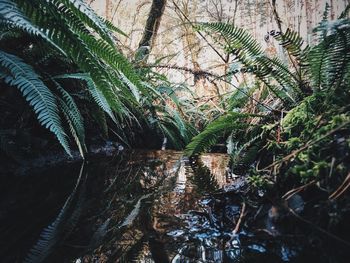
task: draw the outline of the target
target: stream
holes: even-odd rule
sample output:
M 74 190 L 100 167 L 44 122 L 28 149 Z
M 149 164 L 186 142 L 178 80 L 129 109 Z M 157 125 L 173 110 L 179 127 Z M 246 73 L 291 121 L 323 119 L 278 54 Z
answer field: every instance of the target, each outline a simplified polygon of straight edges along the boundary
M 43 169 L 18 178 L 5 175 L 1 177 L 0 228 L 0 262 L 73 262 L 77 263 L 96 262 L 265 262 L 314 262 L 315 256 L 323 257 L 319 252 L 305 253 L 305 236 L 297 228 L 275 224 L 272 205 L 261 205 L 253 200 L 244 200 L 244 194 L 247 190 L 245 179 L 231 174 L 228 168 L 229 156 L 225 154 L 213 153 L 205 154 L 195 159 L 189 159 L 176 151 L 143 151 L 139 150 L 118 155 L 114 157 L 96 159 L 84 164 L 73 163 L 47 170 Z

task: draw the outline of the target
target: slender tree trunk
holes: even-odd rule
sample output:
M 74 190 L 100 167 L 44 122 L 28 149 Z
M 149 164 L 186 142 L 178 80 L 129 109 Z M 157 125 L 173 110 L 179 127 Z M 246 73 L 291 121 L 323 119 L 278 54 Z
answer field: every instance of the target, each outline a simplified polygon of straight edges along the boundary
M 139 44 L 139 48 L 143 46 L 148 46 L 151 51 L 152 47 L 156 38 L 157 34 L 160 24 L 162 16 L 163 15 L 167 0 L 153 0 L 146 24 L 143 34 L 142 38 Z

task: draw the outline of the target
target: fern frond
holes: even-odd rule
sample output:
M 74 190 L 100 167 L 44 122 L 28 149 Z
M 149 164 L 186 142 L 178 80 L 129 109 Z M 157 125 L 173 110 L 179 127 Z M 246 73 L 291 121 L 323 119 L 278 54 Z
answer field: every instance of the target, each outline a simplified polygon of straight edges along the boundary
M 325 7 L 322 18 L 323 23 L 324 21 L 328 21 L 329 17 L 330 9 L 331 8 L 328 2 L 326 2 Z
M 113 110 L 121 116 L 124 109 L 124 105 L 120 101 L 119 97 L 115 93 L 112 86 L 110 72 L 106 69 L 106 65 L 103 64 L 97 54 L 93 53 L 97 50 L 90 50 L 88 43 L 84 43 L 84 39 L 89 39 L 94 38 L 93 36 L 85 33 L 80 24 L 73 19 L 68 19 L 72 16 L 70 15 L 66 18 L 65 14 L 71 14 L 71 12 L 67 13 L 67 9 L 56 9 L 58 8 L 51 4 L 58 1 L 51 1 L 47 2 L 39 1 L 43 8 L 34 8 L 31 2 L 21 2 L 21 9 L 31 20 L 35 24 L 42 29 L 42 30 L 57 46 L 66 51 L 68 57 L 72 59 L 80 68 L 82 70 L 90 74 L 92 80 L 104 96 Z M 89 42 L 94 44 L 97 40 Z M 64 13 L 57 13 L 58 10 Z M 107 43 L 106 45 L 110 47 Z
M 3 21 L 1 17 L 0 19 L 0 41 L 5 41 L 8 39 L 13 39 L 13 38 L 21 36 L 23 34 L 23 30 L 22 30 L 11 25 L 12 24 L 4 20 Z
M 40 79 L 40 78 L 35 72 L 33 68 L 16 56 L 0 51 L 0 64 L 2 68 L 8 70 L 9 74 L 5 73 L 4 81 L 9 85 L 17 87 L 22 93 L 25 98 L 33 108 L 38 120 L 40 124 L 54 133 L 60 143 L 67 153 L 71 155 L 69 146 L 67 141 L 67 137 L 61 124 L 58 108 L 56 104 L 56 100 L 54 95 Z
M 15 2 L 11 0 L 0 0 L 0 20 L 2 20 L 2 23 L 7 24 L 11 27 L 18 28 L 31 35 L 38 36 L 44 39 L 58 49 L 64 54 L 66 53 L 53 41 L 38 27 L 33 24 L 20 10 Z
M 299 66 L 303 67 L 307 66 L 307 53 L 308 53 L 310 49 L 308 45 L 304 46 L 303 48 L 304 42 L 304 41 L 302 37 L 296 32 L 288 28 L 286 32 L 281 34 L 276 35 L 276 40 L 278 40 L 282 46 L 286 49 L 288 53 L 296 59 L 299 65 Z
M 109 30 L 117 33 L 126 37 L 128 37 L 128 35 L 123 31 L 119 28 L 117 27 L 111 22 L 101 17 L 100 18 Z
M 219 138 L 223 136 L 225 133 L 232 132 L 232 130 L 239 130 L 243 128 L 247 128 L 250 124 L 245 123 L 244 120 L 252 115 L 248 114 L 236 113 L 231 113 L 220 117 L 216 120 L 209 124 L 203 131 L 193 138 L 191 142 L 187 146 L 185 150 L 185 154 L 189 156 L 202 152 L 206 150 L 217 142 Z
M 256 88 L 256 86 L 254 85 L 248 85 L 245 83 L 243 83 L 238 86 L 239 89 L 235 90 L 228 98 L 228 109 L 231 111 L 235 111 L 240 108 L 244 108 L 242 107 L 247 103 L 249 98 L 246 94 L 251 94 Z
M 347 23 L 348 29 L 338 29 L 336 35 L 336 39 L 328 50 L 328 56 L 329 58 L 327 68 L 328 83 L 328 87 L 336 88 L 340 86 L 344 79 L 347 72 L 347 67 L 350 61 L 350 23 Z
M 281 62 L 277 57 L 271 59 L 265 56 L 263 56 L 256 59 L 259 66 L 259 68 L 266 69 L 270 69 L 266 77 L 264 76 L 260 77 L 260 79 L 270 86 L 271 90 L 271 85 L 266 78 L 270 76 L 274 78 L 278 82 L 280 86 L 280 90 L 279 91 L 272 89 L 272 90 L 276 95 L 278 97 L 283 101 L 288 100 L 294 103 L 298 97 L 303 93 L 298 87 L 298 81 L 293 74 L 289 71 L 288 67 Z M 257 76 L 261 75 L 261 70 L 257 72 Z M 277 94 L 283 94 L 282 96 Z
M 35 263 L 44 262 L 51 254 L 56 246 L 66 238 L 67 238 L 76 225 L 78 221 L 81 214 L 84 200 L 85 190 L 85 184 L 87 175 L 84 169 L 84 163 L 83 163 L 80 170 L 80 173 L 75 186 L 72 192 L 61 209 L 59 213 L 53 222 L 41 232 L 39 239 L 37 242 L 29 252 L 24 261 L 24 263 Z
M 78 147 L 80 154 L 84 158 L 87 151 L 85 140 L 85 131 L 84 126 L 83 119 L 77 106 L 74 100 L 68 92 L 64 90 L 62 86 L 58 83 L 52 79 L 57 89 L 61 95 L 61 98 L 58 98 L 61 107 L 60 108 L 70 128 L 71 133 Z
M 241 28 L 238 28 L 232 25 L 218 22 L 214 23 L 203 23 L 199 24 L 199 29 L 208 29 L 215 32 L 221 34 L 227 42 L 226 50 L 229 52 L 235 51 L 239 53 L 242 52 L 242 56 L 246 57 L 246 59 L 250 59 L 256 56 L 264 55 L 263 54 L 261 46 L 248 32 Z
M 240 147 L 230 154 L 231 159 L 235 165 L 242 165 L 244 162 L 244 165 L 248 165 L 250 164 L 248 160 L 250 160 L 254 159 L 254 158 L 257 153 L 256 149 L 254 147 L 257 142 L 260 142 L 263 134 L 259 134 L 241 145 Z M 245 161 L 241 162 L 238 160 L 242 160 L 245 159 Z M 254 148 L 250 153 L 249 149 L 251 149 Z
M 344 10 L 340 15 L 338 18 L 339 19 L 343 19 L 347 17 L 349 13 L 350 9 L 350 4 L 347 4 L 347 5 Z
M 80 37 L 91 51 L 100 59 L 101 59 L 108 65 L 118 72 L 122 73 L 124 80 L 126 79 L 128 83 L 130 83 L 145 95 L 148 95 L 148 90 L 144 88 L 144 87 L 141 83 L 140 78 L 133 68 L 129 61 L 113 46 L 111 46 L 107 43 L 101 39 L 96 40 L 96 39 L 88 35 L 80 35 Z M 118 88 L 122 88 L 124 87 L 119 85 L 121 84 L 117 82 Z
M 106 99 L 102 93 L 96 86 L 89 75 L 90 74 L 82 73 L 75 73 L 71 74 L 67 74 L 53 77 L 56 79 L 74 79 L 82 81 L 86 83 L 87 87 L 87 89 L 99 107 L 116 123 L 117 123 L 117 121 L 109 104 Z
M 322 89 L 337 87 L 342 83 L 347 73 L 347 67 L 349 64 L 350 54 L 349 56 L 350 44 L 350 24 L 349 20 L 343 20 L 339 21 L 334 21 L 328 30 L 329 34 L 321 43 L 311 49 L 308 57 L 310 65 L 310 70 L 313 82 L 315 88 Z
M 103 34 L 108 28 L 88 10 L 86 15 L 82 15 L 82 10 L 87 10 L 82 1 L 72 0 L 54 0 L 44 1 L 36 0 L 32 2 L 21 2 L 20 9 L 45 35 L 61 49 L 65 51 L 68 57 L 83 71 L 89 74 L 94 84 L 101 92 L 107 101 L 112 110 L 117 114 L 120 119 L 129 118 L 137 121 L 137 119 L 132 113 L 130 109 L 137 113 L 137 118 L 142 118 L 141 108 L 137 101 L 131 88 L 136 87 L 145 97 L 149 97 L 149 90 L 142 85 L 138 76 L 129 62 Z M 128 84 L 120 80 L 120 71 L 128 81 Z M 89 25 L 88 31 L 84 25 Z M 96 25 L 90 26 L 93 21 Z
M 284 102 L 290 102 L 294 103 L 297 99 L 297 94 L 300 93 L 298 86 L 291 77 L 292 74 L 289 70 L 287 66 L 283 66 L 283 63 L 278 58 L 270 59 L 264 53 L 261 46 L 248 32 L 241 28 L 238 28 L 232 25 L 220 23 L 201 23 L 200 28 L 213 31 L 221 35 L 226 40 L 226 50 L 234 55 L 238 61 L 244 65 L 248 69 L 253 69 L 246 71 L 255 75 L 259 79 L 266 84 L 267 87 L 279 98 Z M 276 80 L 280 87 L 276 87 L 272 80 Z
M 136 86 L 121 72 L 119 72 L 120 77 L 121 75 L 121 80 L 128 86 L 131 92 L 138 103 L 140 102 L 140 97 L 141 99 L 140 92 Z
M 66 5 L 80 20 L 93 29 L 107 42 L 111 45 L 114 46 L 115 44 L 109 30 L 107 25 L 104 22 L 94 11 L 85 1 L 81 0 L 59 0 L 62 4 Z
M 106 138 L 108 138 L 108 129 L 107 120 L 106 116 L 105 111 L 102 110 L 101 107 L 96 104 L 93 104 L 93 106 L 90 112 L 92 119 L 95 120 L 102 132 L 102 135 Z

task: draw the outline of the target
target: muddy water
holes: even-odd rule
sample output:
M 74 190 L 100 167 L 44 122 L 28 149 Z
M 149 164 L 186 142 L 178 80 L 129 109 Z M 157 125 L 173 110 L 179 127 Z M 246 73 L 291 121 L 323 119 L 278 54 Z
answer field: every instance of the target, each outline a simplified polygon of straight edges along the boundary
M 82 165 L 68 165 L 30 174 L 25 178 L 4 177 L 1 187 L 0 226 L 1 237 L 0 262 L 163 262 L 297 262 L 311 262 L 308 257 L 305 261 L 295 260 L 300 251 L 300 242 L 304 237 L 298 233 L 294 235 L 278 235 L 280 229 L 268 218 L 269 207 L 260 206 L 252 200 L 244 200 L 245 181 L 230 174 L 228 169 L 229 157 L 224 154 L 206 154 L 196 159 L 189 159 L 183 156 L 181 152 L 171 151 L 136 151 L 111 158 L 91 161 Z M 251 207 L 253 212 L 246 212 L 245 203 Z

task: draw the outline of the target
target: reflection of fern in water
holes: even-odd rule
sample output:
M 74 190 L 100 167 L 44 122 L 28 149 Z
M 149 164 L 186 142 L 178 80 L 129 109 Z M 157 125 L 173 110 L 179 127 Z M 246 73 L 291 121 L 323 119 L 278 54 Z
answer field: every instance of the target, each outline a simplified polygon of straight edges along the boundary
M 197 191 L 200 193 L 208 193 L 213 192 L 218 189 L 218 185 L 216 180 L 214 176 L 211 174 L 210 169 L 203 164 L 199 157 L 192 157 L 190 161 L 192 170 L 193 170 L 194 176 L 192 177 L 195 184 L 198 188 Z
M 74 229 L 77 224 L 84 206 L 85 194 L 85 185 L 87 177 L 84 167 L 84 162 L 81 167 L 79 176 L 77 182 L 73 191 L 67 199 L 65 203 L 60 212 L 56 218 L 49 226 L 44 229 L 40 235 L 39 239 L 34 247 L 32 248 L 24 261 L 26 263 L 36 263 L 45 261 L 54 251 L 54 249 L 66 239 L 71 233 Z

